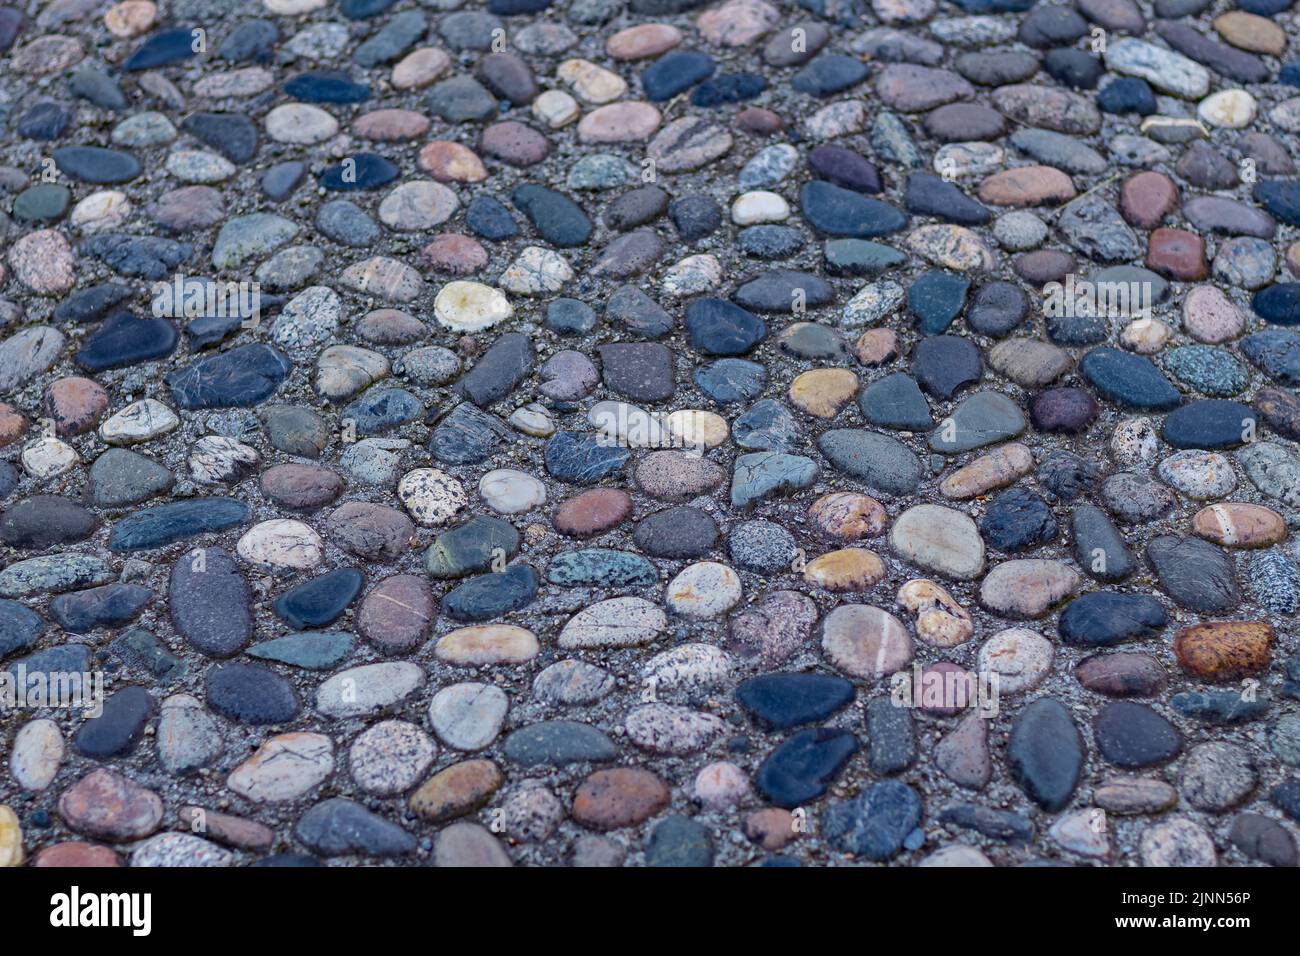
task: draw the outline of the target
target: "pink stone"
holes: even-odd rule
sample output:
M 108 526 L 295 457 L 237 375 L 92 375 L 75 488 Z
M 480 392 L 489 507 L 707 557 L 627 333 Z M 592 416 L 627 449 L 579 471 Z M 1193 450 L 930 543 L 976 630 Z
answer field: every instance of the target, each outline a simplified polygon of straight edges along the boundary
M 578 124 L 578 136 L 582 143 L 613 143 L 636 142 L 647 140 L 658 130 L 661 120 L 659 109 L 648 103 L 639 101 L 626 101 L 603 106 L 586 115 Z

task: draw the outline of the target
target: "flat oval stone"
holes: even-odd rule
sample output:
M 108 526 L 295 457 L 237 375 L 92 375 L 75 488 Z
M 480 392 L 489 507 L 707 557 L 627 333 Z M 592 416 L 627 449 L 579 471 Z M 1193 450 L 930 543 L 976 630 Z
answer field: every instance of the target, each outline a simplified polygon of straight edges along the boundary
M 1176 757 L 1182 750 L 1182 735 L 1169 721 L 1147 706 L 1132 701 L 1116 700 L 1104 705 L 1093 720 L 1093 736 L 1102 755 L 1108 762 L 1129 769 L 1162 764 Z
M 1147 545 L 1147 558 L 1158 579 L 1161 589 L 1182 607 L 1203 612 L 1226 611 L 1236 606 L 1240 599 L 1233 561 L 1224 552 L 1204 540 L 1162 534 Z
M 1065 706 L 1054 698 L 1039 698 L 1023 708 L 1013 723 L 1007 747 L 1007 759 L 1012 777 L 1030 799 L 1049 812 L 1059 811 L 1067 805 L 1080 779 L 1087 751 L 1083 738 Z
M 233 663 L 224 665 L 215 665 L 208 670 L 206 677 L 206 697 L 209 708 L 221 715 L 241 723 L 256 725 L 287 723 L 301 711 L 297 694 L 290 682 L 267 667 L 251 664 Z
M 243 648 L 253 633 L 253 622 L 248 588 L 233 557 L 222 548 L 199 548 L 181 557 L 172 568 L 168 603 L 173 624 L 182 637 L 199 651 L 213 657 L 230 657 Z
M 823 795 L 859 747 L 856 738 L 848 731 L 826 727 L 799 731 L 781 744 L 764 760 L 755 777 L 755 788 L 774 805 L 788 809 L 800 806 Z
M 1270 664 L 1275 637 L 1272 625 L 1259 621 L 1228 621 L 1224 622 L 1207 622 L 1184 628 L 1174 636 L 1174 652 L 1184 671 L 1197 679 L 1213 683 L 1235 682 L 1264 671 Z

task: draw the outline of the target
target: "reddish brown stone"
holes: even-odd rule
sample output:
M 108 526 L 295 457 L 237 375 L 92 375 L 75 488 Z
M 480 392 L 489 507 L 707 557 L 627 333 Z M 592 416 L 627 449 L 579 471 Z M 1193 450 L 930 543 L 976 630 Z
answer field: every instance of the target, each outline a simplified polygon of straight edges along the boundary
M 413 794 L 410 800 L 410 809 L 420 817 L 436 823 L 462 816 L 482 806 L 505 780 L 492 760 L 474 759 L 453 764 L 436 773 Z
M 1159 692 L 1164 685 L 1166 677 L 1164 669 L 1157 659 L 1147 654 L 1123 652 L 1097 655 L 1086 659 L 1075 668 L 1076 677 L 1082 686 L 1092 691 L 1114 697 L 1151 696 Z
M 81 434 L 94 428 L 108 405 L 109 399 L 107 391 L 93 380 L 81 377 L 70 377 L 57 380 L 47 388 L 44 398 L 44 412 L 53 419 L 58 433 L 65 436 Z
M 739 129 L 758 135 L 772 135 L 783 129 L 785 125 L 784 121 L 780 115 L 770 110 L 759 107 L 748 107 L 740 112 L 734 120 Z
M 628 61 L 656 57 L 678 45 L 682 39 L 682 33 L 677 27 L 662 23 L 645 23 L 619 31 L 613 35 L 606 41 L 606 51 L 614 59 Z
M 307 464 L 290 463 L 274 466 L 263 474 L 260 482 L 262 493 L 284 507 L 308 510 L 321 507 L 336 500 L 344 489 L 345 483 L 341 477 L 327 468 Z
M 182 807 L 179 813 L 180 822 L 186 830 L 232 847 L 254 849 L 264 849 L 270 847 L 274 839 L 274 831 L 261 823 L 213 810 L 190 806 Z
M 1300 398 L 1291 392 L 1283 389 L 1269 387 L 1258 390 L 1253 403 L 1254 408 L 1261 414 L 1272 429 L 1284 437 L 1294 440 L 1300 440 Z
M 487 266 L 488 256 L 482 245 L 472 238 L 459 234 L 449 233 L 437 237 L 421 250 L 421 257 L 430 268 L 456 275 L 470 275 Z
M 1142 171 L 1127 179 L 1120 191 L 1120 212 L 1129 224 L 1142 229 L 1153 229 L 1180 206 L 1179 191 L 1173 180 L 1161 173 L 1150 171 Z
M 1266 670 L 1271 662 L 1271 650 L 1274 640 L 1274 630 L 1269 623 L 1256 621 L 1223 621 L 1197 624 L 1179 631 L 1174 639 L 1174 650 L 1179 663 L 1187 673 L 1199 679 L 1213 683 L 1233 682 Z
M 550 144 L 545 136 L 525 124 L 515 121 L 506 121 L 489 126 L 482 134 L 480 146 L 484 153 L 512 166 L 525 167 L 534 165 L 545 159 L 550 151 Z
M 27 427 L 27 422 L 23 415 L 7 403 L 0 403 L 0 447 L 8 446 L 18 440 L 25 434 Z
M 1051 282 L 1063 281 L 1066 275 L 1076 270 L 1076 261 L 1074 255 L 1058 250 L 1039 250 L 1016 257 L 1012 265 L 1017 274 L 1032 284 L 1041 285 Z
M 1077 194 L 1071 179 L 1066 173 L 1048 166 L 1034 165 L 1008 169 L 988 177 L 981 183 L 978 193 L 980 200 L 990 205 L 1017 206 L 1055 205 L 1073 199 Z
M 1185 230 L 1169 228 L 1158 228 L 1150 234 L 1146 265 L 1158 273 L 1183 281 L 1201 280 L 1209 275 L 1209 269 L 1206 257 L 1204 240 L 1194 233 Z
M 356 325 L 356 331 L 359 337 L 368 342 L 381 345 L 406 345 L 414 343 L 424 336 L 427 330 L 421 321 L 407 312 L 398 309 L 385 308 L 374 310 L 366 314 Z
M 33 867 L 48 868 L 78 868 L 121 867 L 122 863 L 116 852 L 105 846 L 78 841 L 68 841 L 55 844 L 39 852 L 32 863 Z
M 765 808 L 749 814 L 744 821 L 744 833 L 748 839 L 769 851 L 779 851 L 794 839 L 798 834 L 794 824 L 794 817 L 789 810 L 778 808 Z
M 649 771 L 629 766 L 594 772 L 579 786 L 572 803 L 572 816 L 580 825 L 599 830 L 611 830 L 638 824 L 666 807 L 670 799 L 670 790 L 666 783 Z
M 418 138 L 428 131 L 431 121 L 423 115 L 415 111 L 403 109 L 381 109 L 361 115 L 352 124 L 353 133 L 364 138 L 377 141 L 398 141 Z
M 357 626 L 360 633 L 379 649 L 389 654 L 399 654 L 411 651 L 426 640 L 435 614 L 431 590 L 421 578 L 411 575 L 397 575 L 383 580 L 364 599 L 357 613 Z
M 591 489 L 561 503 L 554 516 L 554 523 L 557 530 L 564 534 L 579 537 L 587 537 L 598 534 L 616 527 L 630 516 L 632 511 L 632 498 L 625 492 L 618 489 Z
M 163 805 L 158 795 L 113 771 L 101 768 L 90 772 L 62 793 L 58 802 L 59 814 L 68 826 L 75 831 L 89 836 L 112 841 L 123 841 L 140 839 L 154 832 L 162 821 Z
M 899 353 L 899 345 L 898 336 L 895 330 L 884 328 L 868 329 L 860 336 L 855 345 L 855 354 L 859 362 L 868 366 L 879 366 L 897 357 Z

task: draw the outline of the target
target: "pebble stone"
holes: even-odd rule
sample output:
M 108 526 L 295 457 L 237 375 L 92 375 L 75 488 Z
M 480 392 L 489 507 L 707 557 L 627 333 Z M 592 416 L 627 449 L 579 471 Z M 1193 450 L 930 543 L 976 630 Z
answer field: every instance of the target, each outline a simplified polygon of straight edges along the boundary
M 746 865 L 1295 864 L 1297 738 L 1290 620 L 1300 606 L 1294 514 L 1300 506 L 1300 243 L 1293 143 L 1300 107 L 1283 0 L 1038 3 L 1021 0 L 711 0 L 428 2 L 269 0 L 253 5 L 58 0 L 35 11 L 0 8 L 0 47 L 10 71 L 0 189 L 9 195 L 0 278 L 0 539 L 12 551 L 0 573 L 0 652 L 7 666 L 112 673 L 103 715 L 70 723 L 33 713 L 14 724 L 8 766 L 20 793 L 0 811 L 0 864 L 239 865 L 328 858 L 331 865 Z M 980 675 L 997 679 L 998 720 L 941 693 Z M 1124 818 L 1099 832 L 1094 810 Z M 891 698 L 916 682 L 914 708 Z

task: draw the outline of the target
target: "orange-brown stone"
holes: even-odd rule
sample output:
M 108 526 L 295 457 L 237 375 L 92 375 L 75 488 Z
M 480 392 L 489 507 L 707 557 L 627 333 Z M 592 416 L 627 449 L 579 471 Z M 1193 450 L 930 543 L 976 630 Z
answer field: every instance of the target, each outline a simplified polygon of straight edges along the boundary
M 1272 626 L 1263 621 L 1225 621 L 1221 622 L 1206 622 L 1185 628 L 1178 632 L 1174 639 L 1174 652 L 1184 671 L 1197 678 L 1212 683 L 1232 682 L 1264 671 L 1270 664 L 1274 633 Z

